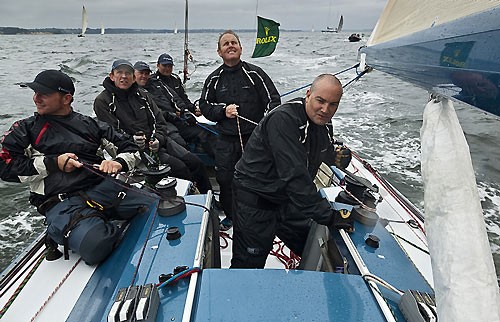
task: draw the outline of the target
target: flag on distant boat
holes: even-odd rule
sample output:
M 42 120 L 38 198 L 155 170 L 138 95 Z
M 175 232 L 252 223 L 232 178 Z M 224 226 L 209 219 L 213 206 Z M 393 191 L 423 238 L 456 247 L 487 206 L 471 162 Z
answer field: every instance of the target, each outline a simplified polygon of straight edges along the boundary
M 252 58 L 262 57 L 271 55 L 274 51 L 276 47 L 278 41 L 279 35 L 279 28 L 280 24 L 272 20 L 264 18 L 258 16 L 257 31 L 257 36 L 255 48 L 253 53 Z

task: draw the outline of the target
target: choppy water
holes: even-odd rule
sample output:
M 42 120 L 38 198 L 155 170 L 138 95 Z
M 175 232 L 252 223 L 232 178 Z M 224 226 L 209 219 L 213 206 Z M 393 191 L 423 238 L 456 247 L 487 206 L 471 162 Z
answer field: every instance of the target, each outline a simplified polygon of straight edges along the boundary
M 85 38 L 79 38 L 74 35 L 42 35 L 0 36 L 0 130 L 5 131 L 14 121 L 31 115 L 35 110 L 30 89 L 23 89 L 14 84 L 21 82 L 32 81 L 37 73 L 45 69 L 60 69 L 74 78 L 76 89 L 74 108 L 79 112 L 92 115 L 92 105 L 95 98 L 102 89 L 101 82 L 109 72 L 112 61 L 118 58 L 128 59 L 133 63 L 137 60 L 143 60 L 155 65 L 156 58 L 163 52 L 169 52 L 177 63 L 175 70 L 182 70 L 183 35 L 165 34 L 149 35 L 89 35 Z M 422 124 L 422 113 L 428 97 L 426 92 L 379 72 L 372 72 L 360 80 L 345 93 L 335 119 L 336 134 L 376 168 L 418 207 L 423 210 L 423 192 L 419 161 L 419 130 Z M 240 37 L 243 45 L 243 59 L 261 66 L 274 81 L 281 94 L 310 83 L 320 73 L 333 73 L 354 65 L 357 59 L 357 50 L 362 43 L 348 43 L 347 34 L 299 33 L 283 32 L 276 52 L 268 58 L 250 59 L 255 37 L 254 33 L 241 33 Z M 456 103 L 456 109 L 469 144 L 497 271 L 500 275 L 500 156 L 500 119 Z M 0 182 L 0 270 L 4 269 L 17 253 L 44 229 L 43 217 L 29 204 L 27 187 L 23 185 Z M 193 101 L 199 97 L 204 80 L 221 62 L 216 52 L 217 33 L 190 34 L 190 48 L 197 66 L 187 86 L 188 94 Z M 344 83 L 354 77 L 356 73 L 352 70 L 339 76 Z M 285 99 L 306 94 L 303 90 Z

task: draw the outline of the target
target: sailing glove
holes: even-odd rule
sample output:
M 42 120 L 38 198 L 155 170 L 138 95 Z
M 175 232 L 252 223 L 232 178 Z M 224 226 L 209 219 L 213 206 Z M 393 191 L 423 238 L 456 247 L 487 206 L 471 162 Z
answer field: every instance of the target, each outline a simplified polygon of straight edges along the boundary
M 185 116 L 185 120 L 188 125 L 195 125 L 197 121 L 196 120 L 196 119 L 192 114 L 188 113 Z
M 333 212 L 332 216 L 333 218 L 333 223 L 329 226 L 339 230 L 342 229 L 346 230 L 347 232 L 351 232 L 355 230 L 353 229 L 354 221 L 350 211 L 345 209 L 341 209 L 339 210 L 332 210 Z
M 164 118 L 169 122 L 175 122 L 180 120 L 180 116 L 176 114 L 178 113 L 172 112 L 163 112 Z
M 352 158 L 352 154 L 350 150 L 347 148 L 343 146 L 338 146 L 340 147 L 335 147 L 333 154 L 333 165 L 340 169 L 344 169 L 348 167 L 350 163 Z
M 133 136 L 133 139 L 135 143 L 139 148 L 139 149 L 144 150 L 145 148 L 145 136 L 143 135 L 137 134 Z
M 155 137 L 155 139 L 150 141 L 149 143 L 149 147 L 152 152 L 157 153 L 159 149 L 160 145 L 160 142 Z

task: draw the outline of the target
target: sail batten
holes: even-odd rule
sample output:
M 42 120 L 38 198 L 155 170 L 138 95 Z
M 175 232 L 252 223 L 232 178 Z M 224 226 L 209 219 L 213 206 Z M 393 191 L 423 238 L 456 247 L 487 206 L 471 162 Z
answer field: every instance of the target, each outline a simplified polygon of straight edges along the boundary
M 431 0 L 423 0 L 419 1 L 407 0 L 389 0 L 367 44 L 368 45 L 374 45 L 398 38 L 448 22 L 492 8 L 500 5 L 500 0 L 443 0 L 439 1 Z

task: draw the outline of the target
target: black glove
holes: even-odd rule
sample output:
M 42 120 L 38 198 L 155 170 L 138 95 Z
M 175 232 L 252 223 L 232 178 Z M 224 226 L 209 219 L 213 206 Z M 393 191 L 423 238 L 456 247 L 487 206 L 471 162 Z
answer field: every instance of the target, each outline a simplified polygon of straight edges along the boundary
M 343 146 L 339 147 L 335 147 L 334 149 L 333 156 L 333 163 L 336 167 L 340 169 L 344 169 L 348 167 L 350 163 L 352 158 L 352 154 L 350 150 L 347 148 Z
M 186 113 L 185 116 L 185 120 L 187 124 L 191 125 L 195 125 L 196 123 L 197 122 L 195 117 L 190 113 Z
M 351 212 L 345 209 L 335 210 L 332 209 L 333 215 L 332 213 L 333 221 L 333 222 L 331 226 L 336 229 L 344 229 L 348 232 L 352 232 L 354 229 L 353 230 L 354 221 L 351 215 Z
M 163 112 L 164 118 L 165 118 L 167 122 L 172 122 L 172 123 L 177 121 L 180 120 L 179 114 L 178 116 L 177 113 L 173 112 L 165 112 L 167 111 Z

